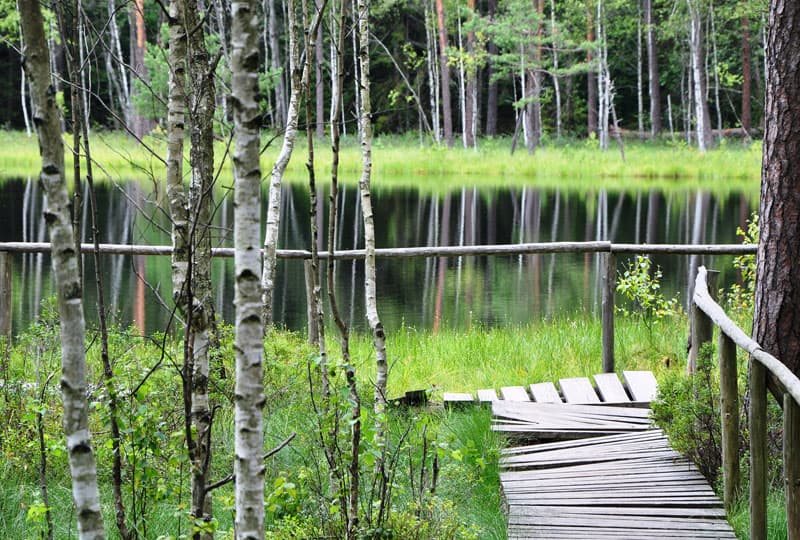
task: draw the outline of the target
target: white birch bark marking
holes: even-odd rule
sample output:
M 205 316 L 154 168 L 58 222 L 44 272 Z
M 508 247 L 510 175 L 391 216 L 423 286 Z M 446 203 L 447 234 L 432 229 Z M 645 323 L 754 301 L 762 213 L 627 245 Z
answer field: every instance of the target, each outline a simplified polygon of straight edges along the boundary
M 55 100 L 55 91 L 51 83 L 49 54 L 44 32 L 40 3 L 23 1 L 18 3 L 25 44 L 23 54 L 30 81 L 33 104 L 32 113 L 38 136 L 42 161 L 40 180 L 46 194 L 44 217 L 47 223 L 52 245 L 51 257 L 58 295 L 61 332 L 62 366 L 61 386 L 63 405 L 63 427 L 67 444 L 72 483 L 72 491 L 78 522 L 79 540 L 92 540 L 105 538 L 100 506 L 95 462 L 88 426 L 88 407 L 86 399 L 85 326 L 77 252 L 70 215 L 70 208 L 64 175 L 64 153 L 58 109 Z
M 260 118 L 257 98 L 258 90 L 258 13 L 256 0 L 232 2 L 232 99 L 234 115 L 234 155 L 235 196 L 234 217 L 236 334 L 234 346 L 236 359 L 235 405 L 235 527 L 237 540 L 259 540 L 264 538 L 263 394 L 263 345 L 262 304 L 260 232 L 260 168 L 259 164 Z

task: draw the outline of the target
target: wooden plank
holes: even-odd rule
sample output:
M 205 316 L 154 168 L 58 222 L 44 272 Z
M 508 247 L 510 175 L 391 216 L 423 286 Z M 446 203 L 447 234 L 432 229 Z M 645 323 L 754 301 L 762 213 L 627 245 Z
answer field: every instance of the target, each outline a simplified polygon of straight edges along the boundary
M 656 398 L 657 391 L 657 383 L 653 374 L 649 371 L 623 371 L 623 376 L 634 401 L 644 401 L 649 402 Z
M 544 382 L 540 383 L 535 383 L 530 385 L 530 391 L 535 402 L 540 403 L 552 403 L 561 404 L 562 402 L 561 398 L 555 386 L 552 382 Z
M 499 390 L 503 400 L 517 402 L 530 402 L 530 397 L 524 387 L 518 386 L 509 386 L 507 387 L 503 387 Z
M 598 403 L 601 401 L 588 378 L 583 377 L 581 378 L 572 378 L 560 379 L 559 383 L 566 402 L 579 404 L 594 403 Z
M 602 401 L 612 403 L 631 402 L 616 373 L 605 373 L 598 374 L 593 377 Z
M 443 392 L 443 402 L 446 407 L 451 407 L 462 406 L 470 403 L 474 403 L 474 399 L 471 394 L 463 393 Z
M 477 391 L 478 401 L 482 403 L 490 403 L 496 401 L 500 399 L 494 389 L 482 389 Z

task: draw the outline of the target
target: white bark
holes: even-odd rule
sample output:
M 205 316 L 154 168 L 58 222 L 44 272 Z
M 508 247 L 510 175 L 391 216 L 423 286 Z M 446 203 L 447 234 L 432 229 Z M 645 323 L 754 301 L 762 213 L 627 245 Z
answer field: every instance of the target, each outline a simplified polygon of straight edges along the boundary
M 358 0 L 358 25 L 360 84 L 360 104 L 359 119 L 361 139 L 362 163 L 362 172 L 359 183 L 364 228 L 365 248 L 365 302 L 368 322 L 372 331 L 376 357 L 376 373 L 374 397 L 374 408 L 378 416 L 379 436 L 383 430 L 384 422 L 382 418 L 386 405 L 386 389 L 388 370 L 386 355 L 384 329 L 377 310 L 375 248 L 375 233 L 370 184 L 372 163 L 371 158 L 372 131 L 371 120 L 369 37 L 369 0 Z
M 276 252 L 280 227 L 280 214 L 283 176 L 292 154 L 297 135 L 297 129 L 302 91 L 308 83 L 311 70 L 305 65 L 301 68 L 299 64 L 300 53 L 296 32 L 296 19 L 294 1 L 289 0 L 287 28 L 289 39 L 290 71 L 291 75 L 290 98 L 282 146 L 273 166 L 271 173 L 264 246 L 264 259 L 261 277 L 263 293 L 263 309 L 262 318 L 265 329 L 272 326 L 272 307 L 276 261 Z M 311 24 L 311 28 L 317 28 L 323 11 L 318 11 Z
M 55 100 L 55 92 L 51 83 L 49 54 L 44 32 L 40 3 L 21 1 L 18 6 L 25 43 L 23 54 L 30 81 L 33 100 L 33 117 L 37 130 L 42 161 L 40 181 L 45 191 L 47 204 L 44 213 L 52 245 L 52 265 L 57 287 L 61 332 L 62 364 L 61 386 L 63 405 L 63 423 L 71 473 L 73 498 L 78 519 L 78 533 L 81 540 L 105 539 L 100 507 L 95 460 L 90 440 L 86 394 L 85 331 L 81 282 L 79 276 L 78 255 L 70 217 L 70 207 L 64 174 L 64 153 L 58 109 Z
M 710 121 L 706 99 L 705 78 L 705 71 L 702 42 L 702 20 L 698 0 L 687 0 L 690 17 L 690 37 L 689 42 L 690 46 L 691 66 L 693 77 L 695 121 L 698 149 L 704 153 L 712 143 Z
M 232 2 L 232 79 L 234 126 L 234 146 L 235 205 L 234 216 L 236 336 L 234 345 L 236 360 L 235 407 L 235 532 L 237 540 L 264 539 L 263 392 L 263 357 L 262 290 L 260 278 L 262 269 L 260 245 L 260 173 L 259 156 L 260 134 L 260 116 L 257 98 L 258 92 L 258 19 L 257 0 L 245 0 Z
M 560 140 L 562 136 L 561 94 L 558 70 L 559 70 L 559 55 L 558 57 L 559 42 L 557 38 L 558 31 L 557 31 L 555 15 L 555 0 L 551 0 L 550 4 L 551 10 L 551 32 L 553 56 L 553 73 L 552 77 L 554 86 L 556 113 L 556 137 Z

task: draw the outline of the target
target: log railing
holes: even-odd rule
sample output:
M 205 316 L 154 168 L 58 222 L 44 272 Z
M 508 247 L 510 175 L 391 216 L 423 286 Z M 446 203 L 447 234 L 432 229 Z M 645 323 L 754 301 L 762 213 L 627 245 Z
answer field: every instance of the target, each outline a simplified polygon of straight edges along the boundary
M 557 242 L 485 245 L 385 248 L 375 250 L 377 258 L 429 258 L 475 256 L 497 256 L 565 253 L 598 253 L 603 255 L 601 316 L 602 320 L 602 368 L 604 372 L 614 372 L 614 332 L 616 273 L 616 256 L 621 254 L 704 255 L 736 255 L 755 254 L 756 245 L 729 244 L 619 244 L 606 241 L 586 242 Z M 173 252 L 170 245 L 153 246 L 149 245 L 99 244 L 100 254 L 121 255 L 168 256 Z M 0 253 L 50 253 L 50 244 L 45 242 L 0 242 Z M 337 250 L 332 254 L 327 251 L 319 251 L 319 259 L 334 258 L 338 260 L 364 259 L 365 250 Z M 311 259 L 311 252 L 307 250 L 296 250 L 278 249 L 275 254 L 282 259 Z M 213 248 L 212 257 L 233 257 L 234 248 Z M 83 253 L 94 253 L 94 244 L 83 243 L 80 248 Z M 5 293 L 4 288 L 0 282 L 0 298 Z
M 724 497 L 726 508 L 730 508 L 739 491 L 740 481 L 738 448 L 739 442 L 739 405 L 736 351 L 737 345 L 749 353 L 749 392 L 748 415 L 750 427 L 750 539 L 762 540 L 767 538 L 767 398 L 767 376 L 772 380 L 783 394 L 783 458 L 788 535 L 789 540 L 800 540 L 800 380 L 782 363 L 749 337 L 731 320 L 714 300 L 708 290 L 706 269 L 700 266 L 696 279 L 693 300 L 700 317 L 720 328 L 718 349 L 720 378 Z M 709 342 L 711 337 L 708 333 L 702 340 Z

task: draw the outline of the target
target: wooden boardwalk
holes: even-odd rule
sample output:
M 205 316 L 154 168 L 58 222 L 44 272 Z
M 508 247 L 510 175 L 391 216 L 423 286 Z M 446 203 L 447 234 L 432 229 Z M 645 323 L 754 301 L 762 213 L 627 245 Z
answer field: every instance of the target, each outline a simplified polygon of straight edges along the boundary
M 511 441 L 533 440 L 539 443 L 505 449 L 501 461 L 501 484 L 508 512 L 508 539 L 593 539 L 736 538 L 726 519 L 722 503 L 693 464 L 672 449 L 663 433 L 650 423 L 649 409 L 643 408 L 655 395 L 655 379 L 640 372 L 628 372 L 623 386 L 614 374 L 595 376 L 596 387 L 586 379 L 566 379 L 559 382 L 561 393 L 550 383 L 530 386 L 530 393 L 522 387 L 524 394 L 501 390 L 501 395 L 490 400 L 493 413 L 493 429 L 509 435 Z

